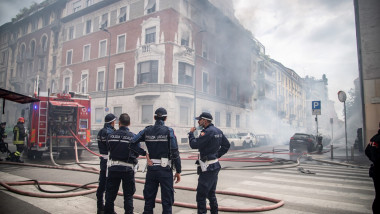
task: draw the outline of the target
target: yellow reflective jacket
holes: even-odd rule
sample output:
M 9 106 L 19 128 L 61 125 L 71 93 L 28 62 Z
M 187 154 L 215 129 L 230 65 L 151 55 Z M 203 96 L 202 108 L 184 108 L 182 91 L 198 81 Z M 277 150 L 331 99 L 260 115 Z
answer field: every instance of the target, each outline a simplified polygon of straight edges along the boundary
M 24 144 L 25 136 L 26 136 L 25 129 L 23 123 L 18 122 L 16 126 L 14 126 L 13 133 L 14 135 L 13 140 L 13 144 Z

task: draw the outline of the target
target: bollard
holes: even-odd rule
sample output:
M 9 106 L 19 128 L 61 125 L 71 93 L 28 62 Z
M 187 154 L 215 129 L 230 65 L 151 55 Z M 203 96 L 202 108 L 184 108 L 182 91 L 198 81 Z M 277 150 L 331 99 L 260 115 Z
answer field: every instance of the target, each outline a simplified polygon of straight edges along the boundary
M 354 148 L 355 147 L 351 146 L 351 161 L 354 161 Z
M 330 148 L 331 154 L 331 159 L 333 159 L 333 145 L 330 145 L 331 149 Z

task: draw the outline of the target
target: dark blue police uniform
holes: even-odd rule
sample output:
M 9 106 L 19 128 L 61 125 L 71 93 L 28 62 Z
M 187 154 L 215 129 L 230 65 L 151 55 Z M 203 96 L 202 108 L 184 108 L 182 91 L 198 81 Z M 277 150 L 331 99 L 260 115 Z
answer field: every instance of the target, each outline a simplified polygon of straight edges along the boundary
M 379 129 L 377 134 L 373 136 L 370 140 L 370 142 L 367 146 L 365 150 L 366 155 L 372 163 L 369 172 L 369 176 L 372 177 L 374 183 L 375 193 L 375 198 L 372 205 L 372 209 L 374 214 L 376 213 L 380 213 L 380 129 Z M 379 126 L 380 128 L 380 123 Z
M 176 138 L 172 129 L 164 125 L 164 121 L 160 120 L 156 120 L 155 125 L 146 127 L 146 128 L 138 133 L 134 139 L 134 143 L 145 141 L 150 158 L 155 165 L 147 167 L 147 171 L 146 180 L 143 192 L 144 198 L 145 199 L 144 214 L 152 214 L 155 206 L 155 200 L 159 185 L 161 186 L 161 196 L 163 209 L 162 213 L 172 213 L 172 206 L 174 202 L 173 174 L 170 166 L 162 167 L 160 163 L 161 158 L 168 158 L 169 160 L 174 166 L 177 173 L 181 173 L 181 163 L 179 155 L 178 147 Z
M 122 184 L 124 199 L 124 205 L 125 213 L 133 213 L 133 195 L 136 189 L 135 187 L 134 166 L 138 163 L 137 159 L 139 155 L 145 156 L 146 152 L 136 143 L 132 142 L 134 135 L 126 126 L 122 126 L 120 129 L 114 132 L 108 136 L 107 141 L 109 148 L 108 174 L 107 178 L 106 189 L 106 196 L 105 213 L 114 214 L 114 202 L 116 198 L 120 185 L 122 180 Z
M 97 207 L 99 211 L 103 211 L 103 196 L 105 191 L 106 185 L 106 175 L 107 169 L 108 151 L 107 144 L 106 142 L 108 135 L 115 131 L 114 127 L 109 123 L 105 123 L 104 126 L 99 132 L 97 136 L 97 140 L 99 151 L 102 156 L 101 158 L 100 156 L 100 166 L 99 181 L 98 188 L 96 193 L 97 199 Z
M 215 193 L 217 184 L 218 176 L 221 166 L 217 159 L 224 155 L 228 151 L 230 146 L 229 142 L 221 130 L 217 128 L 211 123 L 205 128 L 201 132 L 199 138 L 195 139 L 193 132 L 189 132 L 189 137 L 190 147 L 193 149 L 198 149 L 200 153 L 200 160 L 206 163 L 210 163 L 207 168 L 207 171 L 202 171 L 198 166 L 198 171 L 199 175 L 198 182 L 196 198 L 197 204 L 198 214 L 202 214 L 207 213 L 206 202 L 206 197 L 210 203 L 211 213 L 218 213 L 218 208 L 217 199 Z

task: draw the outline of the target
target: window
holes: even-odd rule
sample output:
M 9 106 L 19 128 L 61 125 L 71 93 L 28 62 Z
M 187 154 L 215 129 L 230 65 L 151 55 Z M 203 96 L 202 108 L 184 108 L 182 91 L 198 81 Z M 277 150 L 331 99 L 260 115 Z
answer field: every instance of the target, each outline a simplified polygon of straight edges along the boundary
M 88 84 L 88 74 L 86 73 L 82 73 L 81 77 L 80 88 L 80 92 L 83 93 L 87 93 L 88 89 L 87 86 L 88 88 L 87 84 L 88 86 L 87 82 Z
M 86 61 L 90 60 L 90 45 L 85 45 L 83 48 L 83 61 Z
M 79 9 L 80 11 L 81 5 L 81 0 L 79 0 L 74 2 L 73 3 L 73 11 L 74 13 L 78 11 Z
M 43 26 L 47 26 L 49 24 L 50 18 L 49 14 L 48 14 L 44 16 L 43 17 Z
M 103 119 L 103 108 L 96 108 L 95 111 L 95 123 L 102 123 Z
M 67 50 L 66 59 L 66 65 L 71 65 L 72 63 L 72 52 L 74 51 L 70 50 L 68 52 Z
M 45 58 L 41 58 L 40 60 L 39 58 L 39 71 L 45 72 L 43 71 L 45 71 Z
M 92 20 L 87 20 L 86 23 L 86 34 L 87 34 L 91 33 L 92 24 Z
M 207 58 L 208 48 L 207 42 L 203 40 L 202 43 L 202 56 L 205 58 Z
M 138 69 L 137 84 L 152 83 L 158 83 L 158 61 L 156 60 L 151 60 L 153 61 L 148 61 L 139 63 L 138 65 Z
M 57 56 L 53 56 L 52 60 L 53 59 L 52 71 L 53 70 L 55 72 L 57 65 Z
M 70 77 L 65 77 L 64 80 L 64 90 L 67 94 L 70 90 Z
M 75 39 L 74 38 L 74 26 L 71 26 L 69 29 L 69 40 Z
M 236 115 L 236 128 L 240 128 L 240 115 Z
M 187 125 L 189 121 L 189 111 L 187 106 L 180 106 L 180 124 Z
M 28 34 L 27 33 L 28 29 L 28 25 L 26 23 L 22 28 L 22 35 Z
M 150 27 L 152 28 L 147 28 L 145 31 L 145 44 L 154 43 L 155 43 L 156 31 L 156 27 Z
M 204 72 L 203 73 L 202 78 L 203 76 L 203 82 L 202 87 L 203 85 L 203 92 L 207 93 L 208 91 L 209 82 L 208 79 L 208 73 Z
M 6 56 L 6 52 L 4 51 L 1 53 L 0 64 L 5 64 Z
M 117 118 L 116 120 L 118 123 L 119 119 L 119 118 L 122 113 L 122 107 L 120 106 L 118 107 L 114 107 L 114 109 L 113 113 L 116 117 Z
M 227 113 L 226 116 L 226 127 L 231 127 L 231 113 Z
M 122 88 L 123 86 L 123 70 L 125 70 L 121 67 L 122 68 L 116 68 L 116 76 L 115 81 L 116 83 L 115 88 L 118 89 Z
M 97 85 L 97 91 L 103 91 L 104 89 L 104 71 L 99 71 L 98 74 L 97 80 L 98 78 Z
M 126 36 L 125 34 L 123 35 L 118 36 L 118 39 L 117 44 L 118 42 L 118 47 L 117 51 L 118 53 L 125 52 L 125 42 Z
M 183 46 L 187 46 L 188 48 L 189 44 L 189 32 L 187 31 L 183 32 L 182 31 L 181 44 Z
M 215 112 L 215 124 L 216 126 L 220 126 L 220 112 Z
M 220 77 L 216 77 L 215 81 L 216 81 L 215 85 L 216 95 L 219 96 L 221 95 L 221 78 Z
M 45 36 L 42 37 L 41 45 L 42 51 L 43 53 L 47 51 L 47 37 Z
M 121 9 L 120 7 L 119 22 L 120 23 L 127 21 L 126 20 L 126 7 L 122 7 Z
M 86 7 L 87 7 L 93 4 L 93 0 L 86 0 Z
M 55 93 L 56 91 L 56 85 L 55 80 L 52 80 L 51 83 L 51 93 Z
M 153 105 L 142 105 L 142 121 L 140 121 L 144 124 L 149 124 L 153 123 Z
M 106 13 L 102 15 L 101 28 L 105 28 L 108 27 L 108 13 Z
M 104 57 L 106 56 L 107 46 L 106 48 L 107 42 L 107 40 L 102 40 L 101 42 L 100 40 L 99 49 L 99 57 Z
M 31 30 L 34 31 L 38 29 L 38 19 L 36 19 L 32 21 L 32 26 Z
M 148 3 L 146 7 L 147 13 L 148 14 L 152 13 L 156 11 L 156 0 L 148 0 Z
M 178 84 L 193 86 L 193 66 L 186 63 L 180 62 L 179 61 L 178 72 Z

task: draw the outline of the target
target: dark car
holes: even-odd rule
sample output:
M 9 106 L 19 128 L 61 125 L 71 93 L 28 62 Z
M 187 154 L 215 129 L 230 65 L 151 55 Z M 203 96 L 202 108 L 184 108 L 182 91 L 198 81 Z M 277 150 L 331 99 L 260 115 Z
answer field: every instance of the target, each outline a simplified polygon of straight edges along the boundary
M 263 145 L 267 145 L 271 144 L 271 140 L 272 141 L 270 136 L 266 134 L 258 134 L 257 136 L 256 134 L 257 144 L 261 146 Z
M 305 149 L 309 152 L 315 151 L 316 149 L 317 142 L 315 136 L 311 134 L 300 133 L 296 133 L 290 138 L 289 147 L 290 152 L 293 152 L 294 149 L 301 150 L 301 149 Z

